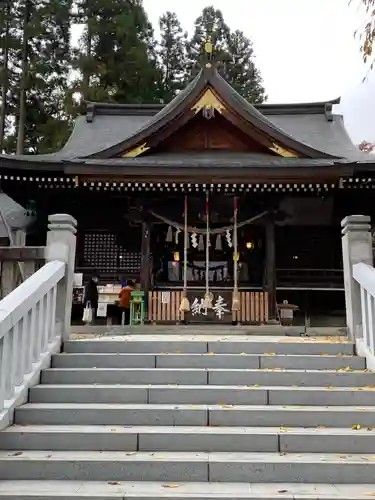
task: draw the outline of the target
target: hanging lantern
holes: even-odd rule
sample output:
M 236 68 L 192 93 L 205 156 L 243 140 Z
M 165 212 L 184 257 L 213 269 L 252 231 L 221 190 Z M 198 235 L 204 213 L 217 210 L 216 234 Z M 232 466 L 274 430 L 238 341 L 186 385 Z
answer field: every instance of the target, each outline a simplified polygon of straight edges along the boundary
M 179 229 L 177 229 L 175 235 L 175 244 L 178 245 L 179 241 L 179 235 L 181 232 L 181 230 Z
M 173 258 L 174 262 L 179 262 L 180 260 L 180 253 L 177 251 L 176 250 L 173 254 Z
M 168 229 L 166 237 L 166 240 L 164 240 L 168 243 L 171 243 L 173 240 L 173 230 L 171 226 L 169 226 Z
M 204 239 L 203 235 L 201 235 L 199 236 L 198 251 L 199 251 L 203 252 L 205 248 L 204 243 Z
M 222 238 L 220 234 L 218 234 L 216 238 L 215 250 L 220 251 L 222 251 Z

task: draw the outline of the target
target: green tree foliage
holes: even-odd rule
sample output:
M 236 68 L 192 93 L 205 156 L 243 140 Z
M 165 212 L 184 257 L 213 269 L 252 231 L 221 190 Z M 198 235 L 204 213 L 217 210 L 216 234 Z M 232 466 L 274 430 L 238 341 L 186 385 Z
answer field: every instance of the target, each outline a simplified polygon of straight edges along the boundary
M 68 138 L 74 116 L 83 110 L 83 106 L 72 105 L 72 97 L 76 92 L 87 100 L 127 103 L 144 103 L 169 102 L 200 69 L 205 58 L 204 44 L 209 38 L 214 46 L 214 57 L 220 73 L 245 98 L 252 102 L 262 102 L 265 98 L 261 75 L 254 65 L 252 42 L 240 31 L 231 31 L 221 12 L 213 7 L 206 7 L 196 21 L 193 36 L 188 40 L 175 13 L 167 12 L 160 20 L 161 41 L 157 44 L 141 0 L 0 0 L 0 152 L 17 153 L 47 153 L 59 150 Z M 83 33 L 78 47 L 72 47 L 70 34 L 74 25 L 80 25 Z
M 189 61 L 188 67 L 189 73 L 194 75 L 201 68 L 203 60 L 206 56 L 204 52 L 204 44 L 208 39 L 212 42 L 214 49 L 214 58 L 219 72 L 227 82 L 233 86 L 243 97 L 253 103 L 262 103 L 266 98 L 265 93 L 260 72 L 255 66 L 254 61 L 254 53 L 251 40 L 244 35 L 244 33 L 238 30 L 233 32 L 225 22 L 222 12 L 211 6 L 205 8 L 202 13 L 197 19 L 195 23 L 195 30 L 192 38 L 188 41 L 187 50 Z
M 72 0 L 18 0 L 10 2 L 11 10 L 11 21 L 9 39 L 8 67 L 6 78 L 2 83 L 8 86 L 7 98 L 6 117 L 11 126 L 7 133 L 3 144 L 7 152 L 28 153 L 42 153 L 56 150 L 65 142 L 69 131 L 69 121 L 64 112 L 64 97 L 69 75 L 70 47 L 70 12 Z
M 250 39 L 246 37 L 242 31 L 236 30 L 230 34 L 228 46 L 228 61 L 223 68 L 223 76 L 227 81 L 239 94 L 252 103 L 262 103 L 266 98 L 261 76 L 260 71 L 255 67 L 254 60 L 254 56 L 252 43 Z
M 87 100 L 100 100 L 116 102 L 139 103 L 151 103 L 160 100 L 160 85 L 161 75 L 157 66 L 155 44 L 152 27 L 143 8 L 141 0 L 80 0 L 77 5 L 78 11 L 78 18 L 85 24 L 84 33 L 81 39 L 79 48 L 75 54 L 75 66 L 80 75 L 74 85 L 75 89 L 81 91 Z
M 160 19 L 159 23 L 160 31 L 160 41 L 158 51 L 159 62 L 161 67 L 162 77 L 162 90 L 163 102 L 169 102 L 176 94 L 180 90 L 184 88 L 186 79 L 187 53 L 186 55 L 187 33 L 183 31 L 182 27 L 175 12 L 166 12 Z
M 214 46 L 215 52 L 215 61 L 219 69 L 222 70 L 229 60 L 229 53 L 228 48 L 230 36 L 230 28 L 225 22 L 221 11 L 211 6 L 203 9 L 202 14 L 195 20 L 195 27 L 193 35 L 187 44 L 188 64 L 187 68 L 188 76 L 196 74 L 201 68 L 206 56 L 204 50 L 204 45 L 206 41 L 210 40 Z

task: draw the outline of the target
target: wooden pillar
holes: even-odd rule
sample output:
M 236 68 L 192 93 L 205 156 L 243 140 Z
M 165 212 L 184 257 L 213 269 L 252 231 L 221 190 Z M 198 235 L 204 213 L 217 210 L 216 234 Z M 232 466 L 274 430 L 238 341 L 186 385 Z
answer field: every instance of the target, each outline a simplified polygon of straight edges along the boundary
M 277 317 L 276 302 L 276 276 L 275 253 L 275 223 L 274 214 L 270 214 L 265 221 L 266 245 L 266 286 L 268 294 L 269 314 L 269 319 L 272 320 Z
M 150 249 L 151 229 L 151 225 L 149 221 L 145 220 L 142 223 L 142 231 L 141 254 L 141 262 L 140 277 L 140 281 L 141 291 L 148 292 L 150 288 L 150 267 L 151 263 L 150 256 Z

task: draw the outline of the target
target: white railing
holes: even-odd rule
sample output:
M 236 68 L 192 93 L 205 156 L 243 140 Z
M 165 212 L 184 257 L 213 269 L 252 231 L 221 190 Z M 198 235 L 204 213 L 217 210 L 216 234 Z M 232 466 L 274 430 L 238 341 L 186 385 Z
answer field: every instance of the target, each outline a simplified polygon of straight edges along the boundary
M 2 413 L 4 418 L 10 409 L 27 397 L 27 391 L 31 381 L 34 376 L 38 377 L 41 369 L 49 364 L 51 353 L 55 352 L 60 349 L 61 339 L 61 332 L 56 332 L 56 305 L 58 284 L 65 274 L 65 263 L 61 261 L 52 261 L 47 263 L 38 271 L 0 301 L 0 426 Z
M 371 221 L 370 216 L 360 215 L 350 215 L 341 221 L 342 231 L 342 250 L 344 274 L 345 297 L 346 309 L 347 329 L 349 338 L 355 342 L 357 353 L 366 358 L 367 367 L 375 371 L 375 271 L 373 264 Z
M 46 264 L 0 301 L 0 430 L 13 422 L 14 409 L 27 400 L 29 388 L 38 383 L 41 371 L 50 366 L 51 356 L 60 351 L 62 342 L 69 338 L 70 329 L 76 238 L 76 220 L 68 214 L 58 214 L 49 216 L 49 221 L 46 245 L 43 250 Z
M 360 327 L 357 329 L 355 337 L 358 354 L 367 358 L 367 368 L 375 369 L 375 288 L 375 268 L 362 262 L 353 265 L 353 277 L 360 286 L 360 314 L 361 318 Z

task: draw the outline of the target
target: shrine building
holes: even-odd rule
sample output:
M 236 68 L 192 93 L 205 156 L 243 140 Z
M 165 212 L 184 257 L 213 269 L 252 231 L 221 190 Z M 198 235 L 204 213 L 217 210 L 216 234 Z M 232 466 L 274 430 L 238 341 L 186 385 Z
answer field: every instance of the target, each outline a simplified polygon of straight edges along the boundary
M 82 273 L 84 282 L 94 275 L 99 275 L 103 300 L 113 304 L 122 281 L 133 278 L 147 294 L 148 318 L 150 322 L 177 323 L 184 315 L 180 310 L 182 297 L 186 294 L 190 304 L 190 312 L 185 312 L 185 320 L 258 324 L 278 319 L 277 305 L 286 300 L 299 307 L 296 321 L 343 321 L 344 293 L 339 221 L 350 214 L 369 214 L 375 220 L 374 197 L 375 163 L 372 156 L 361 152 L 350 140 L 341 115 L 334 113 L 340 99 L 317 103 L 253 105 L 240 96 L 219 74 L 213 61 L 205 62 L 197 76 L 167 105 L 135 105 L 88 102 L 86 114 L 77 118 L 71 137 L 61 151 L 52 154 L 15 156 L 0 155 L 0 178 L 2 191 L 24 207 L 35 210 L 37 220 L 26 238 L 29 245 L 44 245 L 48 213 L 69 213 L 79 221 L 75 272 Z M 212 310 L 206 311 L 203 302 L 207 291 L 213 294 Z M 238 306 L 232 310 L 233 289 L 238 291 Z

